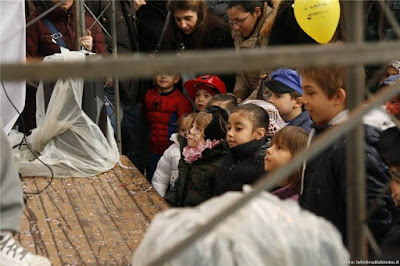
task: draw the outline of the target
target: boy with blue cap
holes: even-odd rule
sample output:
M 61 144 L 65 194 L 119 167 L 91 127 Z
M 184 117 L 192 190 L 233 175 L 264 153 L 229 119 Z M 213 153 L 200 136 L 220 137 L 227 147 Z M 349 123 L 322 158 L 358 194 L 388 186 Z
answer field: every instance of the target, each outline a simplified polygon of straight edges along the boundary
M 272 94 L 268 101 L 273 104 L 277 107 L 277 108 L 281 117 L 290 125 L 300 127 L 309 132 L 311 131 L 312 120 L 310 118 L 308 111 L 303 110 L 303 105 L 301 101 L 301 97 L 303 92 L 302 90 L 300 78 L 296 71 L 288 68 L 283 68 L 275 70 L 271 74 L 271 80 L 265 82 L 265 86 L 270 90 Z

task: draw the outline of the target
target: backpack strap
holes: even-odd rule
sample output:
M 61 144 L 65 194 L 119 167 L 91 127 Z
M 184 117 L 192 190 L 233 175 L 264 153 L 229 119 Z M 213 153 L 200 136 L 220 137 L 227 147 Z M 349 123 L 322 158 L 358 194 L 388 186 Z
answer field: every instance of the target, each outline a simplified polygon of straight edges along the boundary
M 42 20 L 45 25 L 49 30 L 51 34 L 52 39 L 56 42 L 59 47 L 68 48 L 65 43 L 62 37 L 63 37 L 62 35 L 54 25 L 49 18 L 42 18 Z

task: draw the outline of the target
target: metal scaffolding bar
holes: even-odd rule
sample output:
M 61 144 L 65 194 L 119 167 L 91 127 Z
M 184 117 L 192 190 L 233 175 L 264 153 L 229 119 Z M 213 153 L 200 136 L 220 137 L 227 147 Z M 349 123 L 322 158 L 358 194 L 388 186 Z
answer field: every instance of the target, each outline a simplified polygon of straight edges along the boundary
M 274 172 L 262 176 L 258 183 L 254 186 L 252 190 L 232 202 L 217 214 L 211 217 L 209 221 L 193 232 L 181 241 L 165 251 L 146 266 L 153 266 L 164 265 L 175 256 L 179 254 L 201 237 L 209 232 L 219 223 L 242 207 L 254 197 L 263 191 L 273 188 L 276 184 L 280 182 L 301 166 L 304 160 L 309 161 L 331 145 L 350 130 L 357 126 L 361 121 L 364 115 L 373 109 L 379 106 L 392 97 L 400 92 L 400 84 L 397 83 L 377 93 L 375 98 L 357 106 L 350 114 L 347 120 L 333 128 L 329 129 L 315 140 L 308 149 L 295 156 L 288 164 Z
M 121 130 L 121 122 L 120 101 L 119 85 L 119 81 L 118 77 L 114 77 L 114 86 L 115 106 L 116 128 L 116 140 L 118 148 L 120 155 L 122 154 Z M 112 41 L 113 57 L 117 59 L 118 60 L 117 42 L 116 19 L 116 11 L 115 0 L 111 0 L 112 22 L 111 20 L 112 26 Z
M 348 141 L 346 145 L 347 166 L 347 176 L 346 183 L 347 189 L 346 194 L 347 216 L 347 231 L 348 245 L 351 260 L 367 260 L 367 244 L 365 235 L 363 231 L 363 222 L 366 216 L 365 173 L 365 152 L 364 127 L 362 123 L 358 123 L 353 129 L 348 132 Z M 351 43 L 357 44 L 361 44 L 364 38 L 363 33 L 363 1 L 348 1 L 343 4 L 345 4 L 346 30 L 346 40 Z M 346 80 L 347 108 L 352 110 L 358 106 L 364 99 L 364 84 L 363 67 L 360 63 L 356 65 L 348 67 Z
M 313 65 L 346 65 L 369 64 L 386 64 L 396 58 L 400 58 L 400 42 L 388 42 L 361 44 L 312 45 L 273 47 L 266 49 L 249 49 L 237 52 L 231 49 L 223 49 L 197 53 L 186 53 L 179 56 L 175 54 L 160 54 L 151 59 L 148 55 L 131 55 L 115 57 L 107 57 L 94 61 L 67 63 L 29 62 L 25 64 L 0 64 L 0 78 L 5 81 L 18 80 L 54 80 L 67 77 L 92 79 L 105 78 L 109 76 L 121 78 L 133 78 L 150 77 L 156 73 L 170 72 L 172 68 L 177 73 L 191 72 L 198 73 L 229 73 L 240 70 L 274 69 L 281 67 L 301 67 Z

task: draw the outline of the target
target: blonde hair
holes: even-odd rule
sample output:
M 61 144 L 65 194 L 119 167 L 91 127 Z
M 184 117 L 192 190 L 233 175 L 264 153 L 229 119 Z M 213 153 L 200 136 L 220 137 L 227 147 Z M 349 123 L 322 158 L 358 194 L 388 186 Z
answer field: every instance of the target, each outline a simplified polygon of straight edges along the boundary
M 189 130 L 193 122 L 193 120 L 196 115 L 196 113 L 190 113 L 188 114 L 183 115 L 178 119 L 177 123 L 178 129 L 179 132 L 182 129 L 187 128 L 185 129 L 189 128 Z
M 193 119 L 192 124 L 196 123 L 199 127 L 203 129 L 203 132 L 205 129 L 210 123 L 212 119 L 212 114 L 201 111 L 203 112 L 196 113 Z M 203 133 L 204 135 L 204 132 Z

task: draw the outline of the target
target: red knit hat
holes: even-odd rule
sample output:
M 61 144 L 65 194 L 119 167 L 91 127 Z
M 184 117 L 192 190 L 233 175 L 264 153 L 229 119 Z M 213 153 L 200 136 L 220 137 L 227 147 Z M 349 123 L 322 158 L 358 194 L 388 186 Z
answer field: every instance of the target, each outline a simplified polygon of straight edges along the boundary
M 189 97 L 194 100 L 196 95 L 197 90 L 202 89 L 206 90 L 207 91 L 212 95 L 220 94 L 224 94 L 226 93 L 226 89 L 225 84 L 218 76 L 214 75 L 205 75 L 200 77 L 199 77 L 194 80 L 190 80 L 188 81 L 184 84 Z

